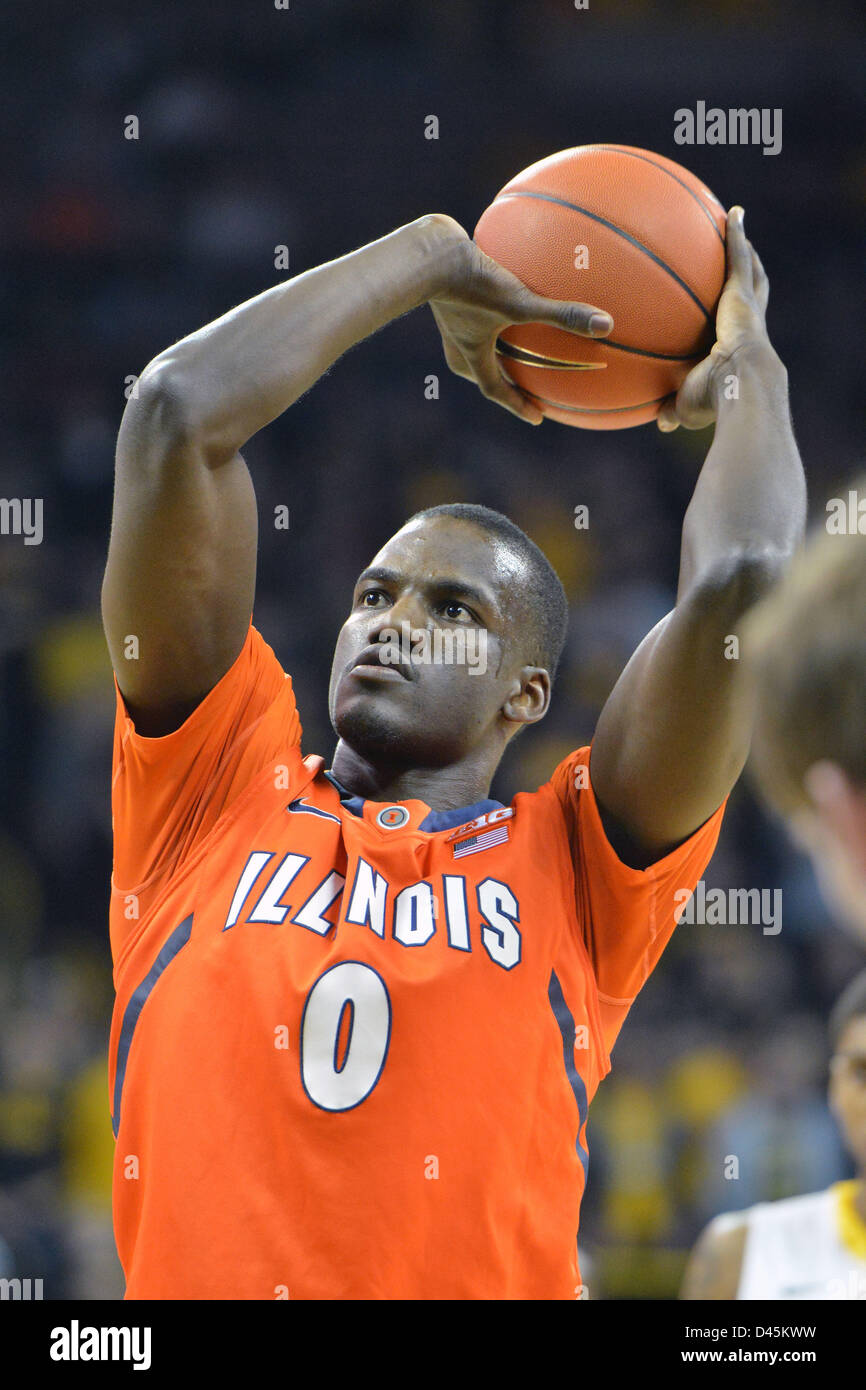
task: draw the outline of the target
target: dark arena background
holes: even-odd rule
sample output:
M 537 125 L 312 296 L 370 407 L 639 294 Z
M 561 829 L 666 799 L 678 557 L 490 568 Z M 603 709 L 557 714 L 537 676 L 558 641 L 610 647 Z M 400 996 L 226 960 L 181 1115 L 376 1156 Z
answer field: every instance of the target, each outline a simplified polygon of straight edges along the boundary
M 291 276 L 369 242 L 426 212 L 448 212 L 470 231 L 499 188 L 522 168 L 556 150 L 597 141 L 643 146 L 684 163 L 728 206 L 740 202 L 771 281 L 768 329 L 789 374 L 793 419 L 809 482 L 812 523 L 863 468 L 863 233 L 866 185 L 862 5 L 678 0 L 510 0 L 407 4 L 402 0 L 326 0 L 60 5 L 10 6 L 0 20 L 5 179 L 0 214 L 2 333 L 0 440 L 3 496 L 45 499 L 40 543 L 0 535 L 0 769 L 0 1277 L 41 1277 L 46 1300 L 121 1299 L 124 1287 L 110 1229 L 111 1132 L 106 1064 L 112 989 L 108 928 L 113 688 L 98 606 L 111 514 L 114 444 L 130 383 L 156 352 L 287 275 L 274 267 L 282 246 Z M 508 514 L 540 544 L 559 572 L 574 607 L 564 666 L 549 718 L 510 750 L 492 789 L 500 800 L 540 785 L 568 750 L 590 740 L 600 707 L 633 647 L 674 603 L 681 521 L 712 431 L 529 429 L 448 371 L 430 310 L 422 307 L 347 354 L 308 395 L 246 448 L 261 518 L 256 624 L 295 680 L 307 752 L 332 753 L 326 694 L 331 653 L 357 571 L 414 509 L 446 501 L 482 502 Z M 827 1186 L 852 1172 L 826 1105 L 828 1008 L 866 956 L 821 900 L 812 871 L 742 779 L 735 791 L 705 886 L 764 890 L 782 912 L 776 923 L 681 925 L 629 1017 L 589 1119 L 590 1179 L 581 1219 L 582 1268 L 594 1300 L 675 1300 L 690 1247 L 713 1214 Z M 675 111 L 697 105 L 781 110 L 782 146 L 675 144 Z M 276 506 L 289 507 L 288 530 L 268 525 Z

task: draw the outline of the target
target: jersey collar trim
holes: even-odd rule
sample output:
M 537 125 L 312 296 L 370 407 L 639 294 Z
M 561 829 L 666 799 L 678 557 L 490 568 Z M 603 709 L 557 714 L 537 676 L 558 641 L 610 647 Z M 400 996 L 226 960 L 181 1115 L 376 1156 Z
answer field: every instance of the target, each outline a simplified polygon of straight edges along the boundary
M 493 810 L 503 809 L 503 803 L 490 799 L 484 799 L 470 806 L 447 811 L 430 811 L 420 824 L 419 829 L 430 832 L 436 832 L 457 827 Z
M 489 798 L 477 802 L 469 806 L 445 811 L 430 811 L 415 828 L 428 833 L 436 833 L 443 830 L 455 828 L 493 810 L 503 809 L 503 803 Z M 365 799 L 352 793 L 339 782 L 330 770 L 325 770 L 324 775 L 339 792 L 341 803 L 351 814 L 362 818 Z
M 866 1260 L 866 1225 L 858 1210 L 856 1201 L 859 1182 L 856 1178 L 835 1184 L 837 1227 L 840 1240 L 845 1247 L 861 1259 Z
M 325 770 L 323 775 L 338 791 L 341 803 L 349 812 L 359 818 L 363 818 L 364 799 L 348 791 L 329 770 Z

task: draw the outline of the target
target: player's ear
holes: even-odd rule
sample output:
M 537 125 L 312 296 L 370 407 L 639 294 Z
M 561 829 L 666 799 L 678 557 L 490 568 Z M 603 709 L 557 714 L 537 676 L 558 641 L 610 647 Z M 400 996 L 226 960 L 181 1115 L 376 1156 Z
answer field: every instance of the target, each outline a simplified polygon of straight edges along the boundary
M 550 703 L 551 685 L 549 672 L 545 669 L 531 666 L 526 666 L 521 669 L 513 683 L 512 689 L 503 703 L 502 713 L 505 718 L 520 725 L 536 723 L 546 715 Z

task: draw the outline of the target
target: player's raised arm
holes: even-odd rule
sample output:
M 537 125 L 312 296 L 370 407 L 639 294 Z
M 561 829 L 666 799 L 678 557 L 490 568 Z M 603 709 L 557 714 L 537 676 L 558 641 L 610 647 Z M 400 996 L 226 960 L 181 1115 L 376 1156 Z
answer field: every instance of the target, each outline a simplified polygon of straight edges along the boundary
M 592 749 L 590 773 L 608 835 L 620 857 L 639 869 L 661 857 L 705 822 L 729 793 L 747 758 L 753 716 L 738 681 L 738 623 L 750 606 L 774 582 L 802 538 L 806 506 L 805 481 L 789 415 L 787 372 L 768 339 L 765 320 L 769 284 L 759 259 L 745 236 L 740 208 L 731 210 L 727 235 L 729 276 L 717 311 L 716 342 L 709 357 L 695 367 L 660 416 L 660 428 L 700 428 L 716 419 L 715 435 L 684 520 L 677 605 L 645 639 L 623 672 L 601 715 Z
M 306 272 L 255 297 L 160 354 L 144 370 L 124 413 L 117 445 L 113 523 L 101 601 L 105 631 L 118 683 L 141 734 L 158 736 L 177 728 L 232 664 L 242 646 L 253 606 L 258 519 L 252 481 L 239 451 L 247 440 L 293 404 L 347 349 L 416 306 L 431 301 L 445 344 L 449 366 L 476 382 L 484 394 L 530 422 L 540 415 L 500 374 L 493 347 L 503 324 L 536 319 L 588 335 L 610 331 L 610 321 L 590 325 L 594 307 L 541 299 L 479 251 L 459 224 L 445 214 L 430 214 L 340 259 Z

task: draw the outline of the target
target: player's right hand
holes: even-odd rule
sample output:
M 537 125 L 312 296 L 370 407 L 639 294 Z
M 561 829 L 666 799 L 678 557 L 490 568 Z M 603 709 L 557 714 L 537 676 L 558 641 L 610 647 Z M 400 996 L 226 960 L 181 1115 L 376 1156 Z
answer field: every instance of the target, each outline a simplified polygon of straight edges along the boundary
M 769 281 L 761 260 L 744 231 L 744 209 L 736 204 L 728 213 L 726 233 L 726 251 L 728 272 L 716 313 L 715 342 L 709 354 L 690 371 L 677 392 L 663 403 L 657 418 L 658 428 L 667 433 L 682 425 L 688 429 L 703 429 L 716 419 L 719 394 L 725 382 L 730 380 L 739 355 L 753 353 L 773 371 L 782 366 L 767 334 L 766 315 L 769 296 Z
M 496 338 L 505 327 L 516 323 L 539 322 L 589 338 L 604 337 L 613 328 L 613 319 L 602 309 L 585 303 L 550 299 L 535 294 L 519 279 L 483 252 L 453 218 L 443 218 L 455 240 L 455 252 L 445 286 L 429 302 L 442 338 L 446 362 L 453 373 L 474 382 L 485 396 L 531 424 L 540 424 L 545 416 L 506 376 L 495 351 Z

